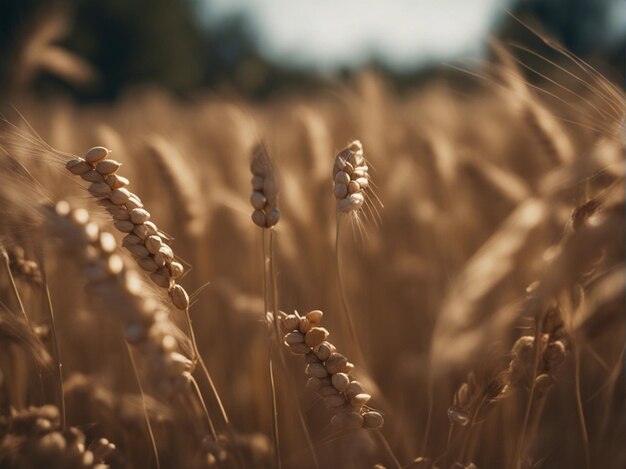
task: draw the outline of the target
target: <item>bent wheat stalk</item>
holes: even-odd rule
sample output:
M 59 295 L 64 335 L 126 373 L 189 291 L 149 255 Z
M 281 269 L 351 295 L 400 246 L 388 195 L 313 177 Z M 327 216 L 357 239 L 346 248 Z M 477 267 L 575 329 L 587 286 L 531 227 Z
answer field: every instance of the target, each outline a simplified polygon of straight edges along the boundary
M 25 320 L 28 325 L 29 322 L 28 317 L 23 304 L 21 297 L 17 288 L 13 274 L 11 269 L 9 256 L 6 250 L 3 246 L 0 246 L 0 255 L 3 259 L 3 264 L 7 273 L 10 283 L 13 294 L 19 307 L 21 313 Z
M 184 312 L 194 354 L 193 363 L 199 362 L 226 426 L 230 425 L 229 419 L 214 382 L 199 352 L 189 312 L 189 296 L 185 289 L 176 282 L 185 272 L 181 263 L 175 260 L 174 252 L 167 243 L 168 239 L 150 219 L 150 214 L 144 207 L 140 197 L 124 188 L 129 184 L 129 180 L 115 173 L 122 164 L 108 158 L 110 151 L 103 147 L 94 147 L 87 152 L 84 158 L 76 158 L 66 162 L 66 168 L 72 173 L 91 183 L 87 190 L 113 218 L 115 229 L 126 234 L 121 244 L 132 254 L 140 268 L 148 272 L 152 282 L 159 287 L 166 289 L 171 303 L 178 309 Z
M 188 389 L 191 380 L 192 362 L 180 352 L 177 337 L 180 333 L 168 317 L 167 311 L 153 298 L 145 295 L 145 286 L 135 272 L 127 269 L 122 258 L 116 253 L 117 245 L 112 234 L 102 230 L 96 223 L 90 221 L 89 213 L 83 209 L 72 209 L 67 202 L 62 201 L 53 206 L 44 208 L 50 231 L 63 241 L 63 248 L 71 253 L 79 262 L 88 293 L 101 301 L 103 305 L 112 304 L 116 306 L 113 310 L 123 325 L 124 336 L 128 343 L 141 351 L 147 362 L 150 378 L 160 391 L 168 395 Z
M 192 374 L 194 363 L 179 351 L 179 342 L 176 337 L 181 334 L 169 320 L 167 311 L 155 299 L 145 295 L 144 286 L 137 276 L 132 276 L 133 272 L 126 269 L 122 258 L 115 252 L 117 247 L 114 237 L 91 221 L 88 212 L 82 209 L 73 210 L 67 202 L 61 201 L 53 207 L 47 206 L 45 212 L 50 230 L 64 241 L 64 247 L 72 252 L 81 264 L 83 276 L 86 280 L 88 292 L 104 304 L 115 305 L 114 310 L 123 325 L 123 330 L 125 341 L 139 350 L 148 368 L 148 378 L 164 396 L 169 397 L 176 406 L 183 402 L 189 402 L 189 407 L 198 406 L 191 396 L 196 396 L 202 409 L 206 409 L 202 396 L 194 393 L 196 384 Z M 217 435 L 213 422 L 208 412 L 204 412 L 210 431 L 216 441 Z M 179 410 L 187 412 L 191 409 L 182 405 Z

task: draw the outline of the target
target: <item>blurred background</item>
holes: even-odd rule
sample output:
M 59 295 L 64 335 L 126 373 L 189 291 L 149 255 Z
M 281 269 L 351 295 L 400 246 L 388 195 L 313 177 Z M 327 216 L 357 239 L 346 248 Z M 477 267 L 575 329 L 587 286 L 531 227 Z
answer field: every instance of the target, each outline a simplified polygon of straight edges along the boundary
M 523 468 L 626 468 L 626 423 L 624 358 L 624 99 L 620 89 L 624 81 L 626 14 L 621 0 L 0 0 L 0 155 L 8 151 L 35 176 L 52 200 L 65 199 L 111 225 L 77 181 L 30 131 L 55 148 L 81 156 L 95 144 L 110 148 L 130 189 L 140 197 L 188 271 L 182 283 L 191 296 L 200 354 L 205 358 L 238 436 L 261 443 L 260 462 L 243 467 L 271 467 L 273 418 L 268 370 L 260 231 L 250 220 L 250 154 L 262 139 L 281 174 L 280 221 L 276 229 L 277 291 L 283 311 L 321 309 L 333 343 L 350 358 L 357 354 L 344 326 L 335 261 L 340 258 L 348 303 L 356 314 L 365 360 L 355 359 L 357 377 L 371 388 L 372 406 L 385 412 L 385 435 L 404 464 L 424 456 L 433 464 L 407 467 L 501 468 L 520 458 L 531 403 L 537 409 L 530 423 Z M 0 170 L 0 195 L 12 203 L 1 205 L 0 241 L 16 247 L 11 262 L 46 257 L 67 384 L 68 422 L 84 430 L 89 442 L 104 437 L 116 443 L 122 467 L 154 467 L 142 406 L 113 304 L 99 310 L 82 291 L 85 279 L 69 270 L 78 258 L 58 255 L 22 221 L 11 223 L 11 210 L 40 201 L 10 183 L 12 172 Z M 310 430 L 322 467 L 365 468 L 380 463 L 396 468 L 372 436 L 362 432 L 329 438 L 330 413 L 305 385 L 304 367 L 299 357 L 292 357 L 277 378 L 280 438 L 285 467 L 312 468 L 303 428 Z M 356 138 L 363 143 L 377 196 L 358 213 L 363 224 L 343 224 L 340 257 L 335 257 L 336 209 L 331 177 L 335 154 Z M 174 410 L 155 387 L 149 400 L 162 467 L 195 467 L 193 462 L 209 455 L 200 430 L 187 431 L 198 420 Z M 535 376 L 500 387 L 517 355 L 514 344 L 534 339 L 536 331 L 568 353 L 561 367 L 532 369 L 551 389 L 534 400 Z M 0 381 L 0 408 L 36 403 L 37 381 L 21 361 L 17 364 L 26 392 L 3 400 Z M 34 324 L 48 325 L 41 287 L 24 282 L 18 286 L 26 292 Z M 538 329 L 536 320 L 550 308 L 562 315 L 566 337 Z M 554 39 L 598 70 L 606 80 L 570 56 L 543 44 L 541 37 Z M 468 423 L 489 399 L 495 405 L 473 425 Z M 532 300 L 537 285 L 547 285 L 539 307 Z M 185 315 L 171 314 L 170 319 L 186 332 Z M 449 452 L 451 467 L 433 462 Z M 213 398 L 207 401 L 212 415 L 221 412 Z M 469 387 L 474 397 L 468 402 L 460 398 Z M 201 393 L 213 396 L 203 377 Z M 0 419 L 0 464 L 2 468 L 2 425 Z M 385 204 L 376 217 L 377 198 Z M 583 453 L 589 446 L 591 466 Z
M 159 85 L 183 97 L 191 97 L 202 89 L 262 99 L 287 91 L 322 85 L 328 81 L 344 78 L 363 68 L 377 71 L 400 89 L 437 75 L 454 75 L 453 68 L 440 65 L 468 62 L 482 57 L 489 35 L 520 43 L 537 40 L 515 20 L 514 16 L 532 25 L 536 24 L 579 56 L 593 63 L 612 64 L 612 70 L 601 70 L 615 80 L 623 81 L 626 16 L 623 2 L 618 0 L 442 0 L 435 2 L 420 0 L 345 0 L 341 1 L 261 0 L 251 2 L 233 0 L 2 0 L 0 15 L 0 93 L 6 95 L 28 89 L 44 96 L 63 94 L 82 100 L 112 100 L 130 86 L 149 84 Z

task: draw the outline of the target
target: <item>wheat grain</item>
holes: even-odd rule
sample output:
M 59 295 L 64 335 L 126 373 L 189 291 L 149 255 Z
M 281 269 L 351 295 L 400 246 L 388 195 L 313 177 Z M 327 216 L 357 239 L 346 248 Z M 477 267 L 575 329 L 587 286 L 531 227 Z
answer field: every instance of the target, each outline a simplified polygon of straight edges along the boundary
M 350 429 L 359 428 L 380 428 L 383 424 L 383 419 L 380 413 L 370 409 L 367 404 L 372 397 L 363 391 L 360 383 L 351 377 L 354 366 L 347 358 L 336 351 L 336 347 L 326 340 L 330 333 L 324 328 L 317 326 L 321 321 L 323 314 L 320 310 L 314 310 L 301 317 L 296 311 L 293 315 L 281 314 L 280 325 L 285 334 L 284 343 L 292 353 L 304 355 L 307 363 L 305 372 L 309 376 L 307 387 L 316 392 L 321 396 L 327 408 L 333 412 L 332 423 L 337 427 Z
M 253 175 L 251 182 L 253 190 L 250 199 L 253 208 L 252 219 L 255 224 L 262 228 L 269 228 L 277 224 L 280 218 L 280 211 L 278 208 L 278 196 L 280 188 L 276 170 L 264 146 L 259 144 L 253 151 L 250 168 Z
M 88 190 L 115 219 L 114 225 L 118 231 L 124 233 L 134 241 L 136 235 L 145 245 L 146 251 L 136 248 L 130 250 L 135 257 L 139 266 L 150 273 L 149 277 L 156 285 L 167 290 L 174 305 L 177 309 L 185 311 L 189 308 L 189 296 L 180 285 L 176 284 L 176 279 L 183 274 L 183 265 L 176 261 L 172 250 L 164 241 L 163 235 L 159 231 L 156 225 L 149 221 L 150 213 L 144 209 L 140 198 L 120 185 L 128 182 L 114 174 L 120 167 L 120 163 L 107 159 L 110 151 L 103 147 L 94 147 L 87 152 L 84 158 L 73 159 L 66 164 L 66 168 L 71 172 L 84 178 L 93 171 L 105 182 L 92 182 Z M 159 248 L 154 248 L 157 243 Z
M 139 348 L 149 364 L 151 377 L 155 382 L 160 390 L 167 394 L 188 389 L 193 366 L 191 361 L 177 351 L 176 327 L 167 319 L 167 313 L 155 299 L 145 296 L 144 287 L 138 277 L 126 268 L 122 259 L 115 251 L 116 245 L 115 240 L 111 234 L 101 230 L 97 224 L 90 222 L 88 212 L 82 209 L 73 210 L 67 202 L 58 202 L 55 207 L 46 210 L 52 232 L 63 239 L 65 248 L 74 252 L 82 266 L 82 272 L 86 282 L 87 291 L 99 299 L 104 304 L 114 305 L 113 310 L 122 323 L 126 340 L 134 346 Z

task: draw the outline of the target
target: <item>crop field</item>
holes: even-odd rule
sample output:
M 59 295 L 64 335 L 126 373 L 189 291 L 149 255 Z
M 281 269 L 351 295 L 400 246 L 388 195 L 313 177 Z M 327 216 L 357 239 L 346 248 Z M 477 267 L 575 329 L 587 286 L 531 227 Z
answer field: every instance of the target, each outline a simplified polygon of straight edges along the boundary
M 624 180 L 624 99 L 621 86 L 554 44 L 550 61 L 493 42 L 488 60 L 464 74 L 462 84 L 440 78 L 400 92 L 373 71 L 306 93 L 293 93 L 260 102 L 215 94 L 182 101 L 157 88 L 141 88 L 108 104 L 79 104 L 62 100 L 42 101 L 22 92 L 0 104 L 0 468 L 38 468 L 420 468 L 620 468 L 626 466 Z M 80 75 L 80 64 L 61 63 L 62 73 Z M 530 80 L 534 70 L 545 76 L 540 85 Z

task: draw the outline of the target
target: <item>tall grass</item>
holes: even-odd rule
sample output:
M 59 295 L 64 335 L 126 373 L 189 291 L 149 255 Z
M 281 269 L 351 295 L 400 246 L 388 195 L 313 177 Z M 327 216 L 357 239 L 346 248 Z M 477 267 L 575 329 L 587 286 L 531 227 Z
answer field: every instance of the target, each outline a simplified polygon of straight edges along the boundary
M 0 467 L 89 467 L 106 463 L 113 467 L 378 467 L 437 468 L 623 467 L 626 463 L 624 389 L 624 104 L 622 92 L 590 66 L 557 46 L 559 62 L 539 58 L 529 48 L 512 51 L 494 42 L 492 59 L 459 86 L 440 79 L 399 95 L 377 75 L 363 72 L 351 84 L 259 104 L 211 96 L 183 104 L 157 90 L 127 96 L 106 107 L 41 102 L 21 94 L 0 125 L 0 252 L 3 262 L 0 271 Z

